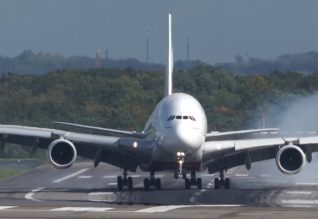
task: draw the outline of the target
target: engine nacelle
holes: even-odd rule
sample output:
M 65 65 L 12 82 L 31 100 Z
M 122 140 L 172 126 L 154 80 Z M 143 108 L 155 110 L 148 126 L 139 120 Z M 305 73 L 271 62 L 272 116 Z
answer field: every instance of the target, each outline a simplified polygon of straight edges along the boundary
M 301 148 L 291 144 L 289 145 L 284 146 L 277 152 L 276 157 L 276 163 L 278 168 L 283 174 L 290 175 L 296 174 L 300 172 L 303 168 L 304 167 L 306 162 L 306 158 L 305 154 Z
M 76 161 L 77 155 L 77 151 L 73 143 L 65 139 L 59 139 L 55 140 L 49 145 L 47 154 L 48 158 L 49 161 L 54 168 L 61 169 L 65 169 L 69 167 Z

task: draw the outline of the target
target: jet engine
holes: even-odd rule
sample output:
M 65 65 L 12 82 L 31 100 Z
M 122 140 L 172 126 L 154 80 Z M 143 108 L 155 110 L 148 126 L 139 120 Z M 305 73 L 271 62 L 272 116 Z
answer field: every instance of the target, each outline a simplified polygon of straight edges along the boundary
M 54 168 L 61 169 L 65 169 L 69 167 L 76 161 L 77 155 L 77 151 L 73 143 L 65 139 L 59 139 L 55 140 L 49 145 L 47 155 L 48 155 L 48 159 L 51 164 Z
M 290 175 L 296 174 L 302 170 L 305 164 L 306 157 L 302 149 L 301 148 L 294 145 L 289 144 L 289 145 L 284 146 L 277 152 L 276 157 L 276 163 L 278 168 L 283 174 Z

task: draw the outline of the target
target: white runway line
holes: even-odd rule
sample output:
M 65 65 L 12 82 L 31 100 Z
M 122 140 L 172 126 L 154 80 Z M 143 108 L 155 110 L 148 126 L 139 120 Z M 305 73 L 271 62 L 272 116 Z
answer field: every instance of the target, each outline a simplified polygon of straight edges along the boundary
M 77 178 L 82 179 L 89 179 L 93 178 L 93 176 L 89 176 L 81 175 L 82 176 L 78 176 Z
M 249 175 L 247 174 L 235 174 L 236 177 L 247 177 Z
M 41 200 L 36 199 L 33 197 L 35 194 L 36 193 L 43 190 L 44 189 L 45 189 L 44 187 L 40 187 L 35 189 L 34 188 L 31 192 L 27 193 L 24 197 L 25 197 L 25 199 L 34 201 L 38 201 L 39 202 L 43 200 Z
M 187 207 L 187 205 L 170 205 L 166 206 L 159 206 L 147 208 L 135 211 L 135 212 L 140 213 L 154 213 L 165 212 L 176 209 L 181 208 Z
M 101 178 L 108 179 L 113 178 L 117 178 L 117 176 L 115 175 L 106 175 Z
M 82 212 L 103 212 L 108 211 L 113 209 L 114 208 L 109 208 L 93 207 L 64 207 L 60 208 L 50 209 L 50 211 L 65 211 Z
M 159 206 L 147 208 L 135 211 L 135 212 L 140 213 L 157 213 L 166 212 L 172 210 L 183 208 L 198 207 L 241 207 L 244 205 L 167 205 L 165 206 Z
M 285 204 L 300 205 L 316 205 L 318 204 L 318 200 L 312 200 L 296 199 L 293 199 L 289 200 L 281 200 L 281 203 Z
M 0 210 L 5 210 L 15 208 L 18 206 L 0 206 Z
M 310 191 L 286 191 L 287 194 L 298 194 L 309 195 L 313 193 Z
M 318 185 L 318 183 L 316 182 L 297 182 L 299 183 L 295 183 L 295 185 L 307 186 L 311 186 Z
M 58 179 L 54 180 L 53 183 L 59 183 L 69 179 L 77 176 L 89 170 L 89 168 L 86 168 L 82 169 L 78 171 L 63 177 Z
M 118 184 L 115 182 L 109 182 L 108 185 L 113 186 Z

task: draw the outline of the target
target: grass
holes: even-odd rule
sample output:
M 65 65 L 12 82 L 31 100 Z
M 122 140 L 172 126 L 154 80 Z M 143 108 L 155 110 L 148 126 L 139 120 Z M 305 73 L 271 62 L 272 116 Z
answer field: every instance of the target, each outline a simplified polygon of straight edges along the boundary
M 25 171 L 25 169 L 0 169 L 0 181 L 2 181 L 8 178 L 12 177 L 21 173 Z

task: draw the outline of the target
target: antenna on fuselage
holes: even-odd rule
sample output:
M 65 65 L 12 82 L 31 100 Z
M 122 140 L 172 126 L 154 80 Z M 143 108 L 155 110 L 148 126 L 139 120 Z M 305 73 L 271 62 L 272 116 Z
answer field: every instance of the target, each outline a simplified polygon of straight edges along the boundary
M 172 94 L 173 86 L 172 78 L 173 70 L 173 56 L 172 39 L 172 30 L 171 32 L 172 26 L 172 18 L 171 14 L 168 15 L 169 21 L 168 38 L 168 57 L 167 70 L 165 78 L 165 96 L 168 96 Z

